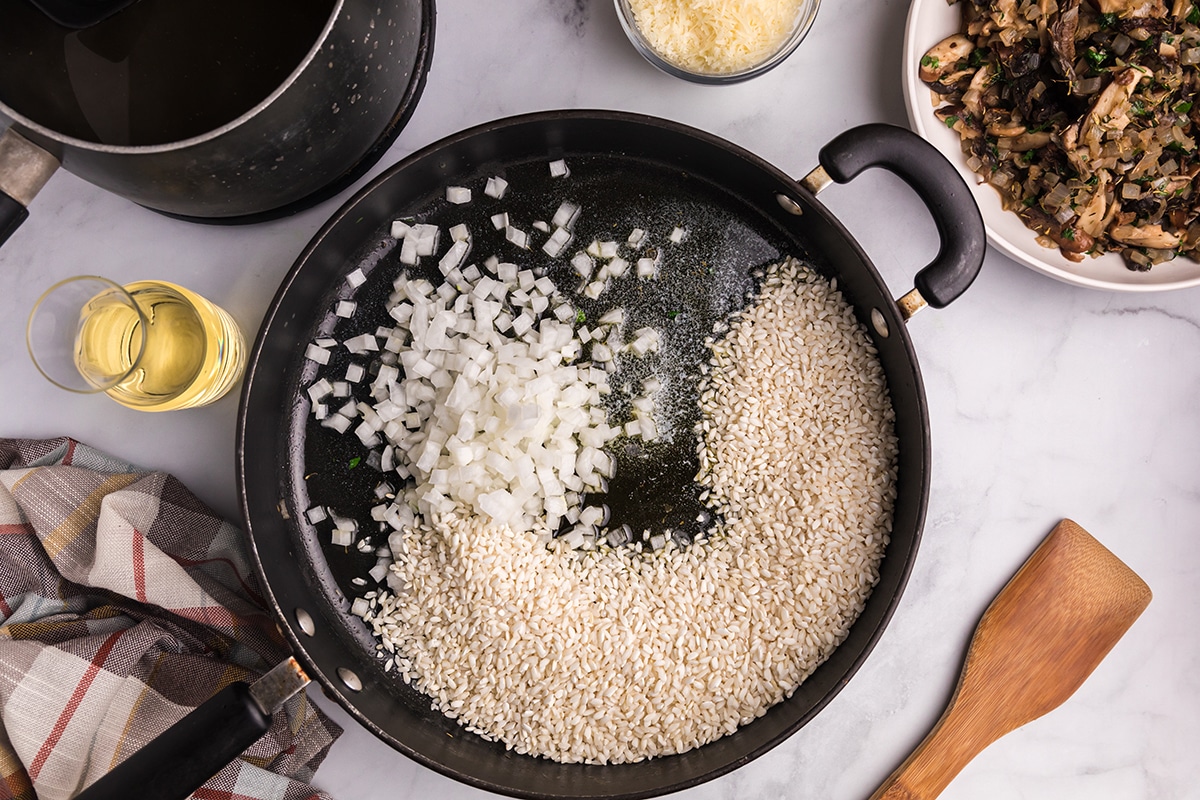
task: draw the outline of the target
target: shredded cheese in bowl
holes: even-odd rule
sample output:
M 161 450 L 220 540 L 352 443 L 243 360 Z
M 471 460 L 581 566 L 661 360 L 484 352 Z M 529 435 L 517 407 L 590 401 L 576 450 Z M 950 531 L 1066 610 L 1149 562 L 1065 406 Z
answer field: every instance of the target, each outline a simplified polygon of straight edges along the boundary
M 816 3 L 811 0 L 624 0 L 638 33 L 650 49 L 668 63 L 686 72 L 701 75 L 722 76 L 759 74 L 754 68 L 764 64 L 783 51 L 789 52 L 804 34 L 815 13 Z

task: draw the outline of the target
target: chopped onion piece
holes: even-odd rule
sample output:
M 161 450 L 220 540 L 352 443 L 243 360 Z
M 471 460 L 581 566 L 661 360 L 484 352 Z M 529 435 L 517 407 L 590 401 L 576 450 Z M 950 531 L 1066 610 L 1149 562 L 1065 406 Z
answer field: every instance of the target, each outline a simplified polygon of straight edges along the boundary
M 660 334 L 653 328 L 643 327 L 634 332 L 635 337 L 628 347 L 638 356 L 642 356 L 650 352 L 654 352 L 658 350 L 660 346 Z
M 428 224 L 418 224 L 413 226 L 410 234 L 406 237 L 405 242 L 415 238 L 417 256 L 429 256 L 436 253 L 440 230 L 437 226 Z
M 445 192 L 446 200 L 452 204 L 462 204 L 469 203 L 471 199 L 471 191 L 469 188 L 456 186 L 448 186 Z
M 403 239 L 399 257 L 400 262 L 407 265 L 414 265 L 418 263 L 419 259 L 416 237 L 410 234 Z
M 328 365 L 330 358 L 330 352 L 326 349 L 318 346 L 314 343 L 307 346 L 305 353 L 306 358 L 322 365 Z
M 511 225 L 505 228 L 505 236 L 508 241 L 523 249 L 528 249 L 529 234 L 526 232 Z
M 580 207 L 576 204 L 564 201 L 557 209 L 551 220 L 552 225 L 559 228 L 570 229 L 576 220 L 580 211 Z
M 543 246 L 542 250 L 552 257 L 557 257 L 572 239 L 572 235 L 568 229 L 560 225 L 553 231 Z
M 366 277 L 361 268 L 356 268 L 347 275 L 346 278 L 347 283 L 353 288 L 358 288 L 366 282 Z
M 410 227 L 407 222 L 400 220 L 394 220 L 391 225 L 390 232 L 393 238 L 402 239 L 408 234 Z
M 675 227 L 669 235 L 669 240 L 673 243 L 677 244 L 682 242 L 686 238 L 687 232 L 683 227 Z
M 343 318 L 349 318 L 353 316 L 357 308 L 357 302 L 350 300 L 341 300 L 337 305 L 335 311 L 336 316 Z
M 363 354 L 369 352 L 374 352 L 379 350 L 378 341 L 374 335 L 367 333 L 348 339 L 344 342 L 344 346 L 351 352 L 355 354 Z
M 580 276 L 586 280 L 591 276 L 595 265 L 593 260 L 587 253 L 577 253 L 571 260 L 571 265 Z
M 550 162 L 549 167 L 550 175 L 553 177 L 565 177 L 569 175 L 569 169 L 564 159 L 559 159 Z
M 509 217 L 507 212 L 501 212 L 491 216 L 490 219 L 493 225 L 496 230 L 505 230 L 509 225 Z
M 484 191 L 485 195 L 497 199 L 502 199 L 506 193 L 509 184 L 506 180 L 498 176 L 488 178 Z
M 470 246 L 467 241 L 463 240 L 455 241 L 439 261 L 438 266 L 443 275 L 448 275 L 450 271 L 459 267 L 465 258 Z
M 315 403 L 331 394 L 333 390 L 332 384 L 326 378 L 322 378 L 317 381 L 308 387 L 307 392 L 311 402 Z

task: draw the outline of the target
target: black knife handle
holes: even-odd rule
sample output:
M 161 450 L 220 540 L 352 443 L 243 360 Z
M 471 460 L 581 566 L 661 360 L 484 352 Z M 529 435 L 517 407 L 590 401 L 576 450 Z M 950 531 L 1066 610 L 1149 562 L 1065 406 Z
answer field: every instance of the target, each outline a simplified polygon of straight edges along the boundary
M 26 138 L 10 126 L 0 131 L 0 245 L 2 245 L 29 215 L 26 208 L 60 166 L 60 160 L 50 152 Z
M 271 716 L 263 712 L 252 696 L 247 683 L 235 683 L 226 687 L 77 795 L 75 800 L 128 800 L 135 797 L 145 800 L 183 800 L 260 738 L 270 726 Z
M 4 243 L 29 216 L 29 212 L 25 206 L 5 193 L 0 192 L 0 246 Z

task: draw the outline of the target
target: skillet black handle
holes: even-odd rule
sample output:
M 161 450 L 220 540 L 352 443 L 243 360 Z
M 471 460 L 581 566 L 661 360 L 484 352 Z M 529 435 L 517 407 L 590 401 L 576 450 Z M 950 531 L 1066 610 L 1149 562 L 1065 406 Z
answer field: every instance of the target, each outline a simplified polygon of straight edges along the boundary
M 183 800 L 260 738 L 270 726 L 271 716 L 262 710 L 252 695 L 248 684 L 238 682 L 226 687 L 77 795 L 75 800 L 126 800 L 135 797 L 145 800 Z
M 28 217 L 27 206 L 59 167 L 59 160 L 48 152 L 9 128 L 0 133 L 0 246 L 4 243 Z
M 881 167 L 897 175 L 916 191 L 928 208 L 935 222 L 941 243 L 937 257 L 915 275 L 914 284 L 927 303 L 936 308 L 943 308 L 967 290 L 980 271 L 986 250 L 986 235 L 981 215 L 967 185 L 954 167 L 936 148 L 914 133 L 898 126 L 875 123 L 849 129 L 836 137 L 819 151 L 819 163 L 836 183 L 847 183 L 868 168 Z

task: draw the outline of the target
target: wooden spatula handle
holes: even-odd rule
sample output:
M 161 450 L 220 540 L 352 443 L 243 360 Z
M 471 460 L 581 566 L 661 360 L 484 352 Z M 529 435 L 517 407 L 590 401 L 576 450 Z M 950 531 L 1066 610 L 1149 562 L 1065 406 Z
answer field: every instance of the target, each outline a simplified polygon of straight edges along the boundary
M 947 709 L 928 736 L 872 796 L 870 800 L 934 800 L 971 759 L 996 739 L 1059 706 L 1078 688 L 1151 601 L 1151 591 L 1135 573 L 1074 522 L 1062 520 L 988 607 L 975 630 L 959 680 Z
M 965 725 L 961 715 L 948 712 L 906 760 L 880 787 L 869 800 L 932 800 L 940 795 L 958 773 L 981 751 L 991 742 L 975 742 L 971 725 Z

